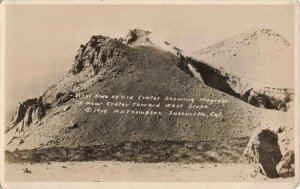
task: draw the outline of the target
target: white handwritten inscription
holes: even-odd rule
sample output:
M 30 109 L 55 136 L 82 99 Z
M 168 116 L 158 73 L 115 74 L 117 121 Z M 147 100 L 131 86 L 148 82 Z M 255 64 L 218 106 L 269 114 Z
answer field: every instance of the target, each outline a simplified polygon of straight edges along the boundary
M 124 115 L 129 114 L 148 116 L 155 115 L 162 115 L 173 116 L 190 117 L 188 116 L 208 118 L 210 117 L 215 118 L 219 118 L 224 116 L 221 107 L 225 106 L 229 101 L 225 99 L 195 98 L 176 97 L 166 96 L 164 97 L 152 95 L 139 95 L 135 96 L 131 95 L 109 95 L 97 93 L 98 94 L 83 94 L 79 93 L 81 94 L 76 94 L 76 98 L 75 105 L 83 106 L 84 111 L 89 114 L 109 114 L 107 113 Z

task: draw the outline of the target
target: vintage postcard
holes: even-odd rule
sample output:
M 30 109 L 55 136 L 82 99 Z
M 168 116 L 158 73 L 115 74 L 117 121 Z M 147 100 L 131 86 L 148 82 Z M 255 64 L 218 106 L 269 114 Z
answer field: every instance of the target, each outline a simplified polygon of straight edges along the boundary
M 293 188 L 299 183 L 299 30 L 299 4 L 292 0 L 255 1 L 69 1 L 5 0 L 1 4 L 1 186 L 5 189 L 30 188 L 221 188 Z

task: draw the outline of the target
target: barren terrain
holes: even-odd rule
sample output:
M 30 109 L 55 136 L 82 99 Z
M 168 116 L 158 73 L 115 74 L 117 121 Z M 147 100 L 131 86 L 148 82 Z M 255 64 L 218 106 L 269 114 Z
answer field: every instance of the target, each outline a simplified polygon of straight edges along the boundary
M 262 58 L 253 46 L 258 45 L 265 49 L 269 49 L 266 45 L 276 45 L 291 56 L 290 45 L 284 39 L 265 28 L 252 34 L 245 34 L 202 50 L 190 57 L 183 51 L 165 41 L 161 42 L 150 41 L 150 32 L 139 30 L 131 30 L 125 38 L 115 39 L 104 36 L 92 36 L 89 42 L 80 46 L 71 69 L 59 82 L 47 88 L 42 96 L 21 102 L 11 123 L 7 125 L 5 137 L 6 153 L 6 180 L 11 181 L 93 181 L 239 181 L 261 181 L 270 180 L 259 174 L 245 157 L 244 151 L 253 132 L 257 129 L 269 127 L 274 129 L 274 145 L 278 145 L 276 135 L 282 133 L 278 140 L 283 156 L 289 157 L 285 154 L 292 154 L 293 148 L 286 148 L 291 142 L 286 139 L 293 135 L 294 116 L 293 99 L 290 95 L 290 91 L 279 88 L 280 93 L 279 97 L 266 94 L 261 90 L 248 93 L 238 88 L 243 81 L 227 73 L 233 73 L 250 80 L 272 87 L 293 87 L 293 80 L 288 77 L 281 79 L 278 72 L 263 74 L 272 61 L 276 70 L 281 59 L 273 59 L 269 51 Z M 117 108 L 125 111 L 123 104 L 127 103 L 129 99 L 100 99 L 102 95 L 113 96 L 144 97 L 139 103 L 161 103 L 160 107 L 150 106 L 136 108 L 141 111 L 161 111 L 163 114 L 122 114 L 104 113 L 107 111 L 112 112 Z M 170 101 L 175 104 L 166 111 L 162 106 L 166 105 L 165 96 L 174 98 L 199 99 L 203 98 L 229 102 L 221 104 L 198 101 L 196 105 L 208 105 L 204 117 L 169 115 L 169 111 L 194 113 L 201 110 L 188 108 L 188 102 Z M 96 113 L 87 112 L 86 108 L 91 106 L 102 108 Z M 93 102 L 87 102 L 89 95 L 96 96 Z M 245 92 L 247 99 L 242 95 L 235 92 L 239 90 Z M 252 66 L 247 57 L 256 59 Z M 210 64 L 192 58 L 196 56 Z M 286 72 L 293 68 L 287 64 Z M 209 116 L 212 112 L 221 116 Z M 285 178 L 284 181 L 292 181 L 292 178 Z M 204 67 L 196 65 L 202 65 L 209 70 L 200 70 Z M 288 64 L 293 61 L 287 57 Z M 239 41 L 241 37 L 248 40 Z M 217 67 L 221 69 L 211 71 Z M 247 83 L 247 90 L 251 85 Z M 262 66 L 257 68 L 258 63 Z

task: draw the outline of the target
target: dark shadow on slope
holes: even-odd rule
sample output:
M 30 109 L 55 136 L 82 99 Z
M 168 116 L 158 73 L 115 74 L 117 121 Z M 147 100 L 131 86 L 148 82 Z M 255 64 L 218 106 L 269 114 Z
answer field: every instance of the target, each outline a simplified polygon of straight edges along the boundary
M 191 58 L 187 58 L 188 63 L 192 65 L 201 76 L 205 84 L 211 87 L 219 90 L 233 96 L 238 98 L 241 99 L 241 95 L 235 92 L 230 86 L 227 82 L 227 78 L 218 73 L 217 70 L 216 70 L 209 66 L 205 64 L 198 61 L 194 60 Z
M 191 65 L 205 84 L 213 88 L 221 91 L 235 97 L 248 103 L 254 106 L 263 108 L 268 109 L 272 109 L 276 110 L 287 111 L 288 107 L 288 103 L 293 100 L 294 93 L 294 89 L 280 88 L 263 87 L 255 89 L 256 84 L 228 73 L 223 73 L 219 70 L 210 66 L 207 64 L 189 57 L 180 57 L 181 64 L 178 64 L 184 66 L 177 66 L 180 68 L 186 73 L 190 75 L 195 77 L 187 65 Z M 251 86 L 253 87 L 244 92 L 242 89 Z M 189 71 L 185 70 L 188 69 Z

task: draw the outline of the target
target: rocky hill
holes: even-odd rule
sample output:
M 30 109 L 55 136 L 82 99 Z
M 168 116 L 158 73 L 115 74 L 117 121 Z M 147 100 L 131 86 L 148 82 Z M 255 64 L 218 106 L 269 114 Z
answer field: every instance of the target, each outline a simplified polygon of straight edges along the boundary
M 135 30 L 131 30 L 127 36 L 125 41 L 132 46 L 148 46 L 157 48 L 170 53 L 180 58 L 180 68 L 190 75 L 196 78 L 206 85 L 224 92 L 255 106 L 270 109 L 274 109 L 283 111 L 287 111 L 291 108 L 294 97 L 293 80 L 293 67 L 292 46 L 288 44 L 284 38 L 270 30 L 266 29 L 262 29 L 256 31 L 239 35 L 227 40 L 202 50 L 198 53 L 190 54 L 162 39 L 148 31 Z M 259 80 L 266 75 L 263 71 L 257 69 L 262 65 L 267 65 L 272 67 L 271 73 L 280 72 L 281 62 L 271 62 L 267 57 L 274 57 L 278 56 L 277 52 L 270 50 L 273 41 L 281 41 L 277 46 L 284 54 L 287 50 L 289 53 L 280 55 L 289 57 L 286 61 L 288 65 L 286 70 L 282 74 L 288 75 L 288 77 L 280 77 L 268 74 L 267 83 L 264 79 Z M 242 51 L 240 59 L 230 60 L 231 56 L 227 57 L 226 53 L 231 52 L 227 49 L 234 49 L 237 51 Z M 246 45 L 240 46 L 236 45 L 238 39 L 242 41 L 248 40 L 250 37 L 254 47 Z M 219 48 L 224 48 L 224 52 L 220 53 L 216 57 L 214 51 L 220 51 Z M 257 51 L 260 56 L 252 56 L 250 60 L 248 56 Z M 270 39 L 265 40 L 265 35 L 271 35 Z M 219 59 L 215 60 L 211 58 L 219 57 Z M 260 65 L 255 64 L 260 61 Z M 281 82 L 277 82 L 279 77 Z M 242 66 L 242 68 L 237 67 Z
M 37 99 L 30 99 L 20 104 L 12 125 L 11 133 L 31 133 L 17 148 L 28 148 L 39 147 L 40 143 L 45 144 L 52 140 L 59 141 L 63 139 L 63 145 L 90 144 L 90 140 L 96 140 L 91 144 L 100 144 L 104 142 L 135 140 L 186 140 L 227 138 L 245 130 L 257 124 L 256 118 L 246 124 L 236 123 L 235 119 L 245 120 L 249 117 L 253 117 L 249 111 L 248 105 L 230 96 L 206 86 L 185 72 L 180 68 L 181 62 L 177 56 L 154 47 L 136 45 L 130 46 L 118 39 L 113 39 L 94 35 L 86 45 L 81 45 L 75 58 L 74 64 L 69 73 L 56 84 L 47 89 L 43 95 Z M 175 97 L 196 98 L 227 99 L 230 103 L 223 107 L 225 120 L 219 119 L 205 119 L 198 117 L 163 116 L 152 115 L 148 116 L 128 115 L 113 115 L 109 114 L 99 115 L 87 114 L 81 106 L 74 102 L 85 97 L 75 97 L 77 93 L 119 95 L 136 96 L 141 95 L 159 97 L 171 96 Z M 69 130 L 67 134 L 61 131 L 75 124 L 79 127 L 75 129 Z M 20 143 L 16 138 L 9 144 Z M 231 128 L 226 128 L 232 124 L 237 125 Z M 68 133 L 70 135 L 69 140 L 65 138 Z M 214 125 L 214 129 L 207 125 Z M 28 138 L 34 137 L 34 141 Z M 115 102 L 119 101 L 111 99 Z
M 237 98 L 227 90 L 217 90 L 206 85 L 207 81 L 203 82 L 203 78 L 196 76 L 194 68 L 203 63 L 167 42 L 155 38 L 150 32 L 136 29 L 130 31 L 125 38 L 115 39 L 105 36 L 92 36 L 89 42 L 80 46 L 71 69 L 60 81 L 47 89 L 42 96 L 35 99 L 29 99 L 20 103 L 12 122 L 6 133 L 6 139 L 7 161 L 39 161 L 100 160 L 140 161 L 151 162 L 167 161 L 198 162 L 210 161 L 217 162 L 237 162 L 244 161 L 243 152 L 253 130 L 261 125 L 271 124 L 282 125 L 292 125 L 291 114 L 281 111 L 274 111 L 256 107 Z M 126 104 L 133 98 L 146 105 L 137 105 L 136 111 L 131 111 Z M 207 99 L 200 102 L 199 107 L 187 108 L 190 99 Z M 166 109 L 165 105 L 177 102 L 180 97 L 183 108 L 172 106 Z M 205 112 L 207 116 L 193 116 L 192 114 L 201 110 Z M 200 105 L 209 106 L 208 110 L 202 110 Z M 86 109 L 93 107 L 93 112 Z M 115 109 L 121 110 L 115 114 Z M 147 110 L 149 115 L 144 115 Z M 92 94 L 93 100 L 89 99 Z

